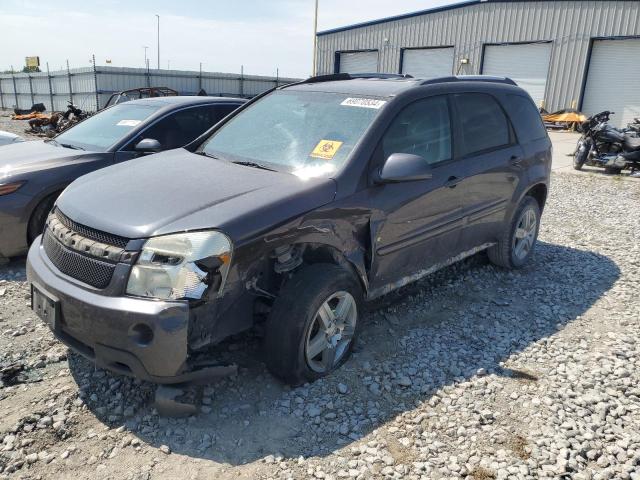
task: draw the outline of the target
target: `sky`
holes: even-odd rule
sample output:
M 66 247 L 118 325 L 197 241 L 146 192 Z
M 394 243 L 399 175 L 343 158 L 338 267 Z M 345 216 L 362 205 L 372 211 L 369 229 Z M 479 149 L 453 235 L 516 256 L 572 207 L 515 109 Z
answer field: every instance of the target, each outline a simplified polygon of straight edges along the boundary
M 4 32 L 0 46 L 0 71 L 13 67 L 18 70 L 23 68 L 26 56 L 39 56 L 43 70 L 47 61 L 51 70 L 61 69 L 68 59 L 72 68 L 90 66 L 91 55 L 95 53 L 97 65 L 105 65 L 108 58 L 113 66 L 144 67 L 145 50 L 153 68 L 157 65 L 156 14 L 160 15 L 160 66 L 164 69 L 198 70 L 200 62 L 204 71 L 238 72 L 243 65 L 245 74 L 274 75 L 278 69 L 280 77 L 307 77 L 311 71 L 313 46 L 313 18 L 314 0 L 42 0 L 0 0 L 0 31 Z M 455 2 L 450 0 L 320 0 L 318 21 L 320 31 L 378 18 L 421 10 Z

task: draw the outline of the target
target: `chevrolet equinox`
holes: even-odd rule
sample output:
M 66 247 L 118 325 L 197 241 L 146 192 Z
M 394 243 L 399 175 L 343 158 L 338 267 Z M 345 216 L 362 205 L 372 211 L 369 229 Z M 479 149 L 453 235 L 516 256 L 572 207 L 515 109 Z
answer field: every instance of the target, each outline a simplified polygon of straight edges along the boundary
M 350 355 L 360 327 L 364 303 L 485 249 L 491 261 L 502 268 L 521 268 L 532 257 L 549 185 L 552 146 L 531 97 L 508 78 L 473 76 L 420 80 L 402 76 L 337 74 L 317 77 L 276 89 L 249 102 L 185 147 L 152 155 L 83 176 L 64 190 L 47 218 L 44 233 L 29 249 L 27 271 L 32 287 L 32 307 L 60 340 L 105 368 L 159 383 L 179 383 L 227 371 L 207 356 L 215 344 L 264 320 L 264 360 L 272 374 L 293 385 L 315 380 L 339 367 Z

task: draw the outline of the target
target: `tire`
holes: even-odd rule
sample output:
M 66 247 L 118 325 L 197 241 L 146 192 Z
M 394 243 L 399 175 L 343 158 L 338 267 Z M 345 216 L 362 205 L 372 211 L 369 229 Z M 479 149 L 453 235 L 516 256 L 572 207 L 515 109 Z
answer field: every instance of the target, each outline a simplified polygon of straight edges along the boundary
M 294 386 L 326 376 L 343 364 L 350 355 L 359 330 L 359 316 L 362 311 L 363 296 L 360 284 L 354 276 L 343 268 L 330 264 L 315 264 L 302 268 L 286 283 L 274 304 L 268 319 L 264 343 L 265 360 L 267 367 L 272 374 L 288 384 Z M 329 334 L 326 329 L 320 330 L 324 318 L 320 312 L 321 307 L 333 308 L 334 303 L 336 311 L 339 304 L 346 309 L 342 319 L 337 315 Z M 327 340 L 332 333 L 331 341 L 336 343 L 332 349 Z M 322 352 L 314 357 L 311 348 Z M 349 338 L 340 336 L 348 331 Z M 339 329 L 341 321 L 344 330 Z M 332 352 L 335 358 L 330 359 Z
M 587 159 L 589 152 L 589 148 L 580 149 L 579 146 L 574 153 L 573 168 L 578 171 L 581 170 Z
M 541 214 L 540 207 L 537 201 L 532 196 L 526 196 L 521 202 L 511 220 L 502 233 L 498 240 L 497 244 L 488 249 L 488 255 L 491 262 L 498 266 L 509 269 L 515 269 L 522 268 L 530 259 L 533 256 L 539 230 Z M 515 236 L 523 230 L 527 233 L 526 244 L 520 244 L 525 239 Z M 536 224 L 528 225 L 527 221 L 533 218 Z
M 30 219 L 27 232 L 27 239 L 29 245 L 43 232 L 46 219 L 54 204 L 59 194 L 58 192 L 47 197 L 40 202 L 34 210 Z

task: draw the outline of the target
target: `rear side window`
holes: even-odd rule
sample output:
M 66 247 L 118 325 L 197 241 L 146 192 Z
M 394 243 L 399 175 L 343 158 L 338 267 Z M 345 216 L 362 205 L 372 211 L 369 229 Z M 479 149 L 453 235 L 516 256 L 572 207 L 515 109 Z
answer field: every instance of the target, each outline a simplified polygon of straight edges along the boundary
M 539 112 L 531 100 L 523 96 L 517 95 L 508 95 L 508 100 L 506 107 L 508 113 L 512 120 L 516 134 L 520 143 L 525 143 L 547 137 L 546 131 Z
M 509 145 L 511 136 L 509 123 L 502 109 L 496 100 L 491 95 L 475 93 L 454 94 L 455 102 L 459 120 L 460 131 L 459 156 L 465 156 L 490 150 Z
M 451 129 L 449 111 L 446 97 L 440 96 L 414 102 L 398 114 L 385 134 L 382 140 L 382 148 L 385 159 L 393 153 L 406 153 L 422 156 L 429 164 L 433 164 L 451 159 Z

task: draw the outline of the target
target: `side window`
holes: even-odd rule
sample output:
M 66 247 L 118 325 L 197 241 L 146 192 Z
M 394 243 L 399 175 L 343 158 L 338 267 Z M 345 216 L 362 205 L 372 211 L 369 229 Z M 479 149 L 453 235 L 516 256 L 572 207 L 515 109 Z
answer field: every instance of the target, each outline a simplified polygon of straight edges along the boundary
M 447 99 L 443 95 L 418 101 L 406 107 L 394 120 L 382 139 L 382 149 L 385 160 L 392 153 L 406 153 L 418 155 L 424 158 L 428 163 L 432 164 L 451 159 L 451 126 Z
M 136 140 L 130 145 L 129 149 L 133 149 L 136 143 L 144 138 L 150 138 L 158 140 L 162 146 L 163 150 L 167 150 L 177 148 L 184 146 L 192 141 L 208 129 L 237 107 L 236 105 L 212 105 L 190 108 L 173 113 L 159 121 L 140 134 Z
M 547 133 L 538 110 L 530 99 L 526 97 L 518 95 L 508 95 L 508 100 L 506 107 L 508 113 L 512 120 L 518 139 L 521 143 L 525 143 L 547 137 Z
M 509 123 L 502 109 L 496 100 L 491 95 L 475 93 L 466 93 L 453 95 L 459 120 L 460 132 L 459 156 L 464 156 L 509 145 L 511 140 Z

